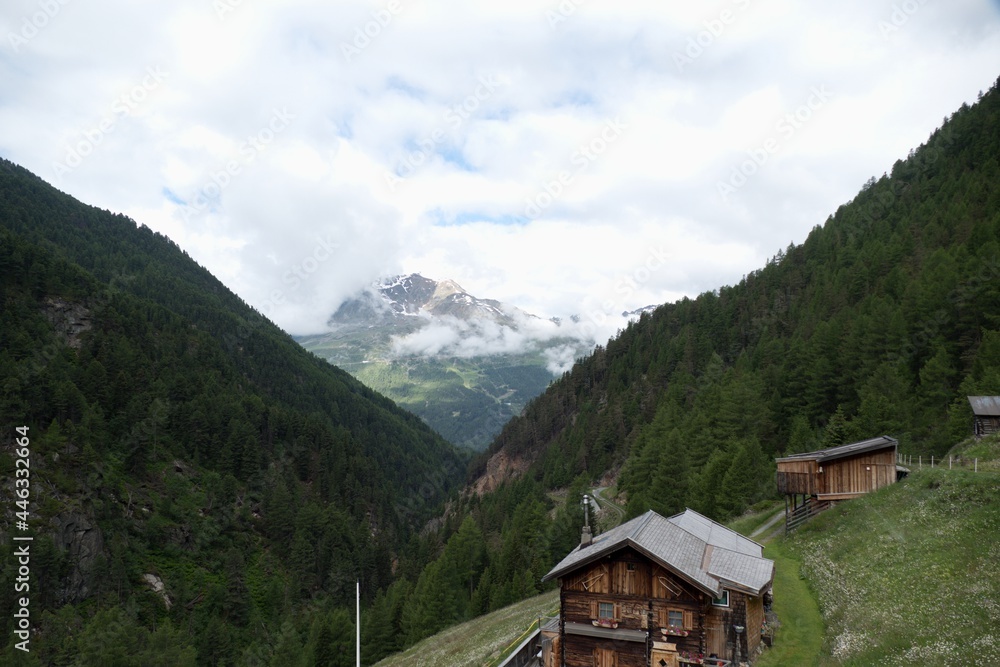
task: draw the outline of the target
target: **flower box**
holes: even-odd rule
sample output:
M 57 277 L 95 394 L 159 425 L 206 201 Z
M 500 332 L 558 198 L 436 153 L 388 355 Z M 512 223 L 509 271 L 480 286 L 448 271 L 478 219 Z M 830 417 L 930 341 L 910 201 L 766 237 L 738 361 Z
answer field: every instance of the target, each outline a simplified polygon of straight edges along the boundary
M 592 624 L 596 627 L 601 627 L 615 629 L 618 627 L 618 622 L 611 619 L 601 618 L 603 619 L 592 619 Z
M 690 631 L 679 627 L 673 626 L 667 627 L 661 627 L 661 632 L 663 635 L 680 636 L 689 636 Z

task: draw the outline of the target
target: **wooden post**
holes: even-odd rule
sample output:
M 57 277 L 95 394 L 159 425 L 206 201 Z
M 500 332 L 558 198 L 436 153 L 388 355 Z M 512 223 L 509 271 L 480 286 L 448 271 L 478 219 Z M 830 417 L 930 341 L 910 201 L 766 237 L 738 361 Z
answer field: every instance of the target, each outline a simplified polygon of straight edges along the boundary
M 360 623 L 361 619 L 360 614 L 360 580 L 357 581 L 356 596 L 356 661 L 357 667 L 361 667 L 361 632 Z
M 975 467 L 974 472 L 978 473 L 978 458 L 976 458 L 975 461 Z
M 949 470 L 953 469 L 952 468 L 952 456 L 949 456 Z

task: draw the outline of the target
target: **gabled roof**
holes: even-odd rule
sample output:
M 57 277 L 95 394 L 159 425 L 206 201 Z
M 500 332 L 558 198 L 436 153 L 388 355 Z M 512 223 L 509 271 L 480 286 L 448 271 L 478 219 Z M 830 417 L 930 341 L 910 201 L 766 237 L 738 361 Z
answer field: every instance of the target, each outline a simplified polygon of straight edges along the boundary
M 879 450 L 890 446 L 894 447 L 898 446 L 898 441 L 888 436 L 880 437 L 816 451 L 796 454 L 776 459 L 778 461 L 814 460 L 820 463 L 853 455 Z
M 559 577 L 626 546 L 632 547 L 713 597 L 720 597 L 724 588 L 739 588 L 756 595 L 762 593 L 773 580 L 774 562 L 763 557 L 761 545 L 687 508 L 685 512 L 667 519 L 652 510 L 594 538 L 593 543 L 585 547 L 578 546 L 547 574 L 543 577 L 544 581 Z
M 973 412 L 976 416 L 985 416 L 996 417 L 1000 416 L 1000 396 L 969 396 L 968 399 L 971 405 Z

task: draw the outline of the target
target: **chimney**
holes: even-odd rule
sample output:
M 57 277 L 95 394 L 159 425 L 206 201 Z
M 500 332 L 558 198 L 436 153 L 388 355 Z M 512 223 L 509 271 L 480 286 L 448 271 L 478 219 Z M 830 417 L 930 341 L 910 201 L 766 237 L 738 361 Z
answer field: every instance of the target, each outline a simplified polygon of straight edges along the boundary
M 593 538 L 592 532 L 589 523 L 589 515 L 590 499 L 589 495 L 584 494 L 583 501 L 585 516 L 585 524 L 582 531 L 580 547 L 583 548 L 592 544 Z

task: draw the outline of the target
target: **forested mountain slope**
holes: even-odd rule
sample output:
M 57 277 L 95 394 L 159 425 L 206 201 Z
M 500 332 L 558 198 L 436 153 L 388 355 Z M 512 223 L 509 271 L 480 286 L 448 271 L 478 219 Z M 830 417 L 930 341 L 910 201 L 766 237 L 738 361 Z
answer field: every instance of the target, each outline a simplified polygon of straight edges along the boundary
M 439 531 L 424 537 L 423 548 L 433 559 L 414 583 L 398 581 L 373 607 L 367 628 L 384 634 L 383 650 L 403 647 L 450 624 L 538 593 L 541 577 L 579 541 L 583 515 L 579 500 L 606 472 L 619 473 L 615 486 L 633 516 L 651 508 L 667 516 L 687 506 L 721 520 L 774 493 L 773 456 L 885 434 L 899 438 L 903 452 L 939 454 L 970 433 L 971 415 L 966 394 L 1000 394 L 1000 92 L 995 85 L 976 105 L 959 109 L 921 146 L 879 179 L 873 179 L 800 245 L 791 245 L 737 285 L 664 306 L 641 318 L 558 380 L 511 422 L 475 464 L 461 502 L 452 505 Z
M 968 430 L 971 417 L 965 395 L 1000 393 L 1000 93 L 996 85 L 973 106 L 962 105 L 926 142 L 880 178 L 870 180 L 852 201 L 842 206 L 799 245 L 791 245 L 736 285 L 664 306 L 643 317 L 575 367 L 529 405 L 522 417 L 512 420 L 475 466 L 474 480 L 502 469 L 497 460 L 526 473 L 546 488 L 562 487 L 581 474 L 594 479 L 612 467 L 624 465 L 619 491 L 627 492 L 632 514 L 652 507 L 667 514 L 688 505 L 717 518 L 736 511 L 770 491 L 772 457 L 783 453 L 882 434 L 897 436 L 904 451 L 939 455 Z
M 435 513 L 465 472 L 464 458 L 416 418 L 308 352 L 238 298 L 166 238 L 119 216 L 83 205 L 6 160 L 0 164 L 0 465 L 4 481 L 0 494 L 5 519 L 0 547 L 0 612 L 6 647 L 0 661 L 28 660 L 27 664 L 104 664 L 284 664 L 289 651 L 314 657 L 352 644 L 349 613 L 340 609 L 353 603 L 354 581 L 361 578 L 368 599 L 391 582 L 398 557 L 406 567 L 410 535 Z M 32 651 L 30 657 L 11 648 L 17 559 L 11 554 L 15 507 L 15 427 L 27 426 L 30 439 L 30 508 Z M 145 574 L 166 586 L 161 597 Z

